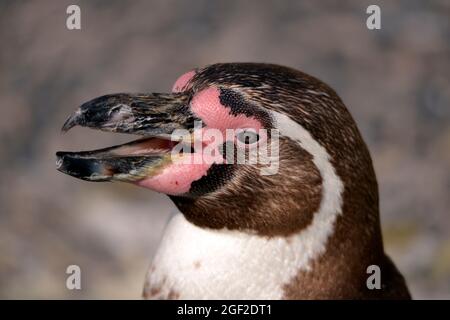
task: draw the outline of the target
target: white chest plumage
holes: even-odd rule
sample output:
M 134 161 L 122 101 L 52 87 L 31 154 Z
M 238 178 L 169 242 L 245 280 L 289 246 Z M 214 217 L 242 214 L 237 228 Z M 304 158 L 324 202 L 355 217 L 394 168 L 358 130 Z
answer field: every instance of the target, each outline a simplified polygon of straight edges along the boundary
M 243 299 L 247 298 L 260 299 L 276 299 L 282 297 L 282 285 L 288 281 L 298 271 L 299 267 L 307 267 L 307 255 L 305 249 L 300 248 L 283 237 L 268 239 L 253 235 L 224 230 L 217 231 L 200 228 L 188 222 L 182 214 L 177 214 L 170 222 L 146 280 L 147 286 L 154 293 L 154 298 L 178 297 L 182 299 Z
M 336 218 L 341 213 L 342 201 L 341 196 L 343 185 L 330 162 L 328 153 L 305 129 L 284 114 L 272 112 L 272 116 L 277 123 L 281 134 L 296 141 L 313 156 L 313 161 L 321 174 L 323 183 L 321 204 L 310 225 L 297 234 L 289 237 L 275 237 L 269 238 L 243 232 L 226 230 L 216 230 L 200 228 L 188 222 L 182 214 L 177 214 L 170 222 L 146 279 L 145 296 L 149 298 L 212 299 L 279 299 L 283 297 L 283 287 L 301 270 L 309 271 L 311 261 L 325 252 L 327 240 L 333 231 Z

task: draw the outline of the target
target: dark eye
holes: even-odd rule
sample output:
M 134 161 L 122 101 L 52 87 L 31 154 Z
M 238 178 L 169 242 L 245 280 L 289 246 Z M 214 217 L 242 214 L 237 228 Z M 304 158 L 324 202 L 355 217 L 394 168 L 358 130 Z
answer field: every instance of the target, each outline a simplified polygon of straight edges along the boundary
M 259 134 L 252 130 L 243 130 L 237 133 L 237 139 L 242 143 L 249 145 L 255 143 L 259 140 Z

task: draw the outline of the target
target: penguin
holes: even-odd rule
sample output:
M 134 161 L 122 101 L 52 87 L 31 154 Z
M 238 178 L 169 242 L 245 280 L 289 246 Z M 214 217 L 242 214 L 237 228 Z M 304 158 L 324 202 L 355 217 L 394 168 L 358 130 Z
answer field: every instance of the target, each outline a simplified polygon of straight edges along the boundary
M 335 91 L 318 79 L 300 71 L 279 65 L 255 63 L 218 63 L 190 71 L 179 77 L 170 93 L 122 93 L 105 95 L 84 103 L 67 119 L 62 128 L 64 132 L 77 125 L 105 131 L 141 135 L 140 139 L 124 144 L 98 150 L 74 152 L 57 152 L 57 169 L 66 174 L 88 181 L 122 181 L 167 194 L 179 210 L 170 220 L 145 278 L 143 297 L 147 299 L 411 299 L 404 277 L 384 251 L 380 224 L 378 186 L 369 151 L 351 115 Z M 275 170 L 267 172 L 267 161 L 245 162 L 236 161 L 236 154 L 256 154 L 261 160 L 274 159 Z M 369 285 L 371 274 L 368 270 L 378 270 L 378 285 Z M 224 139 L 210 139 L 210 131 L 224 134 Z M 193 159 L 200 154 L 205 154 L 198 162 Z M 203 146 L 203 151 L 197 151 L 196 145 Z M 208 147 L 211 154 L 203 153 Z

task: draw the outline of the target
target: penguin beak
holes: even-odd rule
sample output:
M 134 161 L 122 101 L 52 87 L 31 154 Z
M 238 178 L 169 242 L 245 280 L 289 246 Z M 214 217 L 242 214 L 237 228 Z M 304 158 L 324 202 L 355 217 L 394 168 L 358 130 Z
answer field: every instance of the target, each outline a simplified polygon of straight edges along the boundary
M 92 151 L 68 152 L 61 151 L 56 153 L 57 159 L 57 170 L 77 178 L 89 181 L 111 181 L 115 180 L 133 182 L 158 174 L 162 170 L 174 161 L 171 151 L 176 144 L 190 142 L 196 118 L 191 112 L 189 106 L 189 96 L 183 93 L 165 94 L 154 94 L 115 94 L 103 96 L 84 103 L 78 110 L 67 119 L 62 128 L 64 133 L 76 125 L 105 131 L 140 135 L 144 137 L 129 143 Z M 175 136 L 173 134 L 175 130 L 183 130 L 184 134 Z M 192 148 L 181 148 L 186 151 Z

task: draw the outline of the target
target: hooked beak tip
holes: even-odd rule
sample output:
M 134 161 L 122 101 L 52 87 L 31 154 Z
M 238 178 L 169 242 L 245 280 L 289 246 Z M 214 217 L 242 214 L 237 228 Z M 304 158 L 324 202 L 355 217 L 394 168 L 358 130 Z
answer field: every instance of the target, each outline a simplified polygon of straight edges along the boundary
M 61 129 L 61 133 L 65 133 L 78 124 L 79 113 L 77 110 L 77 112 L 73 114 L 66 120 Z

